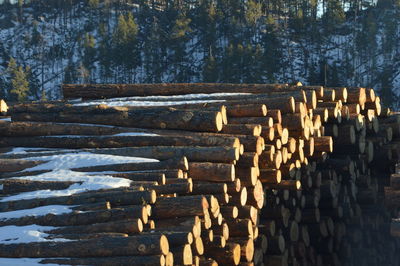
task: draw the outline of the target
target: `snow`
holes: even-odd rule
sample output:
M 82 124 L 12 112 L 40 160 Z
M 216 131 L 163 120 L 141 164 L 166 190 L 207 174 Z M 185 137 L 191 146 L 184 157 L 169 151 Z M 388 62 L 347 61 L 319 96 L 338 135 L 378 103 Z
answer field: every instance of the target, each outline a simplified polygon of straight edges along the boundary
M 251 95 L 251 93 L 214 93 L 208 94 L 200 93 L 198 94 L 186 94 L 182 95 L 160 96 L 129 97 L 114 98 L 98 100 L 95 100 L 77 103 L 73 104 L 76 106 L 84 106 L 104 104 L 110 106 L 172 106 L 188 104 L 210 103 L 215 102 L 224 102 L 225 100 L 220 98 L 239 95 Z
M 41 266 L 45 265 L 47 266 L 51 266 L 60 265 L 58 264 L 41 264 L 40 261 L 44 260 L 41 258 L 37 259 L 31 258 L 0 258 L 0 265 L 9 266 Z
M 16 147 L 14 148 L 10 151 L 4 154 L 25 154 L 31 151 L 41 151 L 44 149 L 42 148 L 32 148 L 20 147 Z M 50 150 L 52 149 L 47 149 Z M 53 150 L 55 150 L 54 148 Z
M 126 187 L 130 186 L 131 181 L 128 179 L 115 177 L 108 175 L 104 175 L 100 174 L 94 175 L 90 173 L 75 172 L 70 170 L 56 170 L 35 176 L 19 177 L 19 179 L 25 179 L 39 181 L 71 181 L 82 182 L 81 184 L 77 183 L 72 185 L 66 189 L 60 190 L 40 190 L 20 193 L 18 194 L 2 198 L 0 202 L 25 199 L 42 198 L 58 196 L 66 196 L 91 190 L 107 189 L 111 188 Z
M 115 100 L 113 101 L 92 102 L 86 102 L 78 104 L 75 105 L 78 106 L 85 106 L 101 104 L 105 104 L 109 106 L 172 106 L 188 104 L 196 104 L 205 103 L 218 102 L 222 102 L 225 100 L 207 100 L 185 101 L 134 101 L 121 101 Z
M 31 157 L 28 159 L 35 160 L 41 160 L 48 161 L 45 163 L 22 171 L 52 170 L 52 171 L 33 176 L 23 176 L 18 178 L 39 181 L 66 181 L 81 182 L 72 185 L 66 189 L 60 190 L 40 190 L 20 193 L 16 195 L 12 195 L 7 197 L 3 197 L 0 201 L 7 201 L 37 198 L 43 198 L 57 196 L 68 196 L 74 194 L 91 190 L 95 190 L 130 186 L 131 181 L 129 179 L 114 177 L 100 172 L 95 174 L 88 172 L 76 172 L 69 169 L 74 168 L 113 164 L 127 163 L 158 162 L 156 159 L 152 159 L 101 154 L 97 154 L 86 152 L 80 152 L 76 153 L 71 153 L 47 156 Z
M 80 152 L 76 153 L 70 153 L 59 155 L 32 157 L 28 158 L 31 160 L 40 160 L 47 161 L 46 163 L 30 168 L 23 170 L 26 171 L 51 170 L 51 169 L 55 170 L 77 168 L 81 167 L 94 166 L 114 164 L 129 163 L 154 162 L 158 162 L 158 160 L 145 158 L 120 156 L 101 154 L 95 154 L 87 152 Z
M 0 227 L 0 244 L 23 243 L 35 242 L 52 241 L 68 241 L 70 240 L 57 238 L 58 239 L 45 239 L 49 234 L 43 232 L 51 230 L 56 228 L 55 227 L 45 226 L 34 225 L 20 226 L 16 226 L 10 225 L 12 226 L 6 226 Z

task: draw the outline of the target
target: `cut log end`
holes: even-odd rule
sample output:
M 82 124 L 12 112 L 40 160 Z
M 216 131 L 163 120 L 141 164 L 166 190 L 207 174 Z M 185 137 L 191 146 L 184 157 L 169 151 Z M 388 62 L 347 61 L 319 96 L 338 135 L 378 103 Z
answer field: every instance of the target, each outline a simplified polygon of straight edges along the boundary
M 217 112 L 215 119 L 216 128 L 217 132 L 221 131 L 223 127 L 224 123 L 223 116 L 221 113 L 222 112 Z M 226 123 L 227 125 L 227 120 Z
M 169 243 L 167 237 L 165 235 L 161 235 L 160 240 L 160 248 L 163 255 L 167 255 L 169 252 Z

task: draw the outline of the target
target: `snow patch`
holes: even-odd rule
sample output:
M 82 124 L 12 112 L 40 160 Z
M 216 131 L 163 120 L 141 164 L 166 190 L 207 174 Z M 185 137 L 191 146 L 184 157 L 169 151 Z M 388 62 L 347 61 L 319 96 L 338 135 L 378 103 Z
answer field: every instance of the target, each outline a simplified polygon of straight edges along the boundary
M 49 234 L 43 232 L 51 230 L 56 228 L 55 227 L 45 226 L 34 225 L 20 226 L 16 226 L 10 225 L 12 226 L 6 226 L 0 227 L 0 244 L 25 243 L 33 242 L 54 241 L 68 241 L 70 240 L 60 238 L 52 239 L 45 239 Z
M 40 160 L 47 161 L 46 163 L 30 168 L 23 170 L 25 171 L 52 170 L 68 169 L 75 168 L 91 166 L 107 165 L 112 164 L 131 163 L 154 162 L 159 162 L 159 160 L 146 158 L 121 156 L 101 154 L 95 154 L 87 152 L 80 152 L 78 153 L 70 153 L 59 155 L 32 157 L 28 158 L 31 160 Z

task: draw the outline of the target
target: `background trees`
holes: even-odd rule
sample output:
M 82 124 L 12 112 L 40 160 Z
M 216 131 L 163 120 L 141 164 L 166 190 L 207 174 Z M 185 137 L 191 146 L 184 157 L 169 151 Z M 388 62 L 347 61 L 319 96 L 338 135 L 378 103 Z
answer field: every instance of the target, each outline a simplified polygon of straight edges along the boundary
M 398 0 L 274 0 L 82 0 L 57 1 L 30 0 L 13 4 L 7 1 L 0 5 L 0 73 L 0 96 L 5 97 L 38 99 L 45 95 L 55 98 L 60 97 L 59 85 L 64 82 L 124 83 L 131 82 L 286 82 L 297 80 L 307 83 L 335 86 L 349 85 L 381 88 L 382 95 L 396 103 L 397 88 L 400 84 L 400 5 Z M 11 57 L 15 58 L 16 68 L 12 71 L 7 69 Z M 29 88 L 25 95 L 25 87 Z

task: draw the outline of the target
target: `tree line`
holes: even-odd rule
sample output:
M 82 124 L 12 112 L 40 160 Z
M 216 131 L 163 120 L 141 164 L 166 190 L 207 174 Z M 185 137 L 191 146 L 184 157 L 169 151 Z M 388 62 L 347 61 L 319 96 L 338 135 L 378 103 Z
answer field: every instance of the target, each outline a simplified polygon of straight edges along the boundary
M 333 86 L 375 86 L 388 103 L 395 101 L 393 87 L 400 62 L 400 56 L 398 51 L 400 19 L 400 0 L 282 0 L 137 0 L 133 1 L 97 0 L 40 0 L 20 1 L 14 4 L 6 0 L 0 7 L 0 12 L 29 32 L 25 48 L 35 50 L 32 56 L 37 64 L 29 66 L 22 60 L 16 60 L 3 51 L 4 75 L 0 82 L 4 96 L 20 100 L 31 98 L 46 98 L 48 93 L 45 83 L 46 70 L 53 61 L 62 59 L 61 83 L 93 83 L 217 82 L 272 83 L 299 80 L 306 83 Z M 52 23 L 61 31 L 71 23 L 79 25 L 68 42 L 74 47 L 69 54 L 61 47 L 52 47 L 44 23 Z M 40 18 L 44 11 L 46 15 L 45 22 Z

